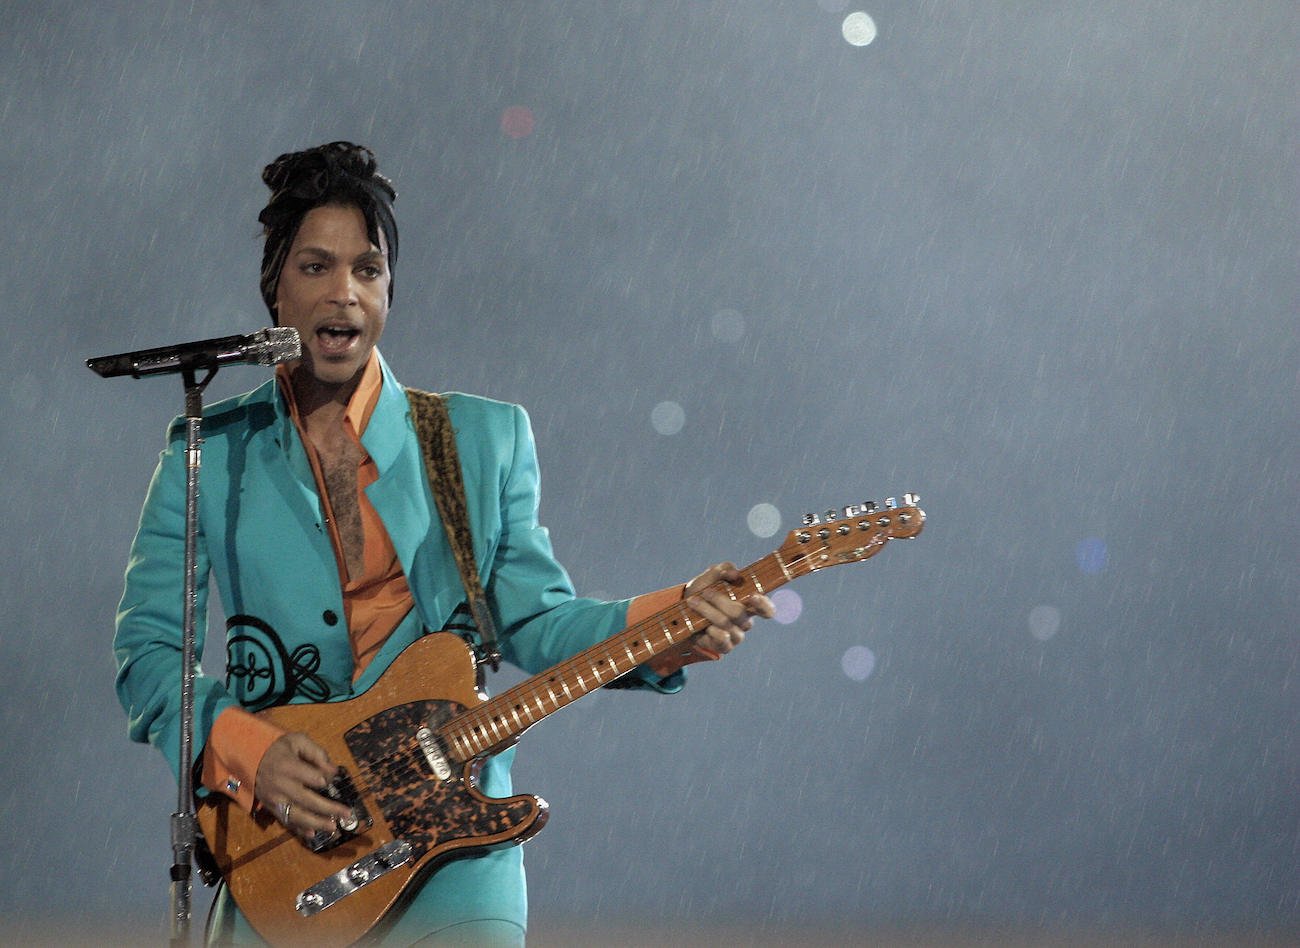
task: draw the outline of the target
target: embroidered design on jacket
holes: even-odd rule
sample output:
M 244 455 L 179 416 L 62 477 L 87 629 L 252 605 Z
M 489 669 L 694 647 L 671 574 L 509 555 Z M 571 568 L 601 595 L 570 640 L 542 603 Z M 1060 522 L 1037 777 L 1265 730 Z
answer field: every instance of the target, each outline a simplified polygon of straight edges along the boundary
M 240 614 L 227 619 L 227 687 L 245 709 L 254 711 L 289 703 L 297 696 L 312 703 L 326 701 L 332 696 L 328 683 L 319 674 L 321 659 L 319 647 L 309 643 L 300 645 L 290 652 L 279 635 L 269 624 L 255 616 Z

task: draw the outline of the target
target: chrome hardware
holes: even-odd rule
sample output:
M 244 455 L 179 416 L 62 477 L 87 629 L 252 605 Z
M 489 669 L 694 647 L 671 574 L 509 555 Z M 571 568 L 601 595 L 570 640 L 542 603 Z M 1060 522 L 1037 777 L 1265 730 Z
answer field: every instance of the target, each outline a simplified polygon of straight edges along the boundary
M 903 503 L 907 506 L 918 506 L 920 501 L 919 495 L 912 493 L 905 493 L 903 496 Z
M 350 777 L 346 770 L 340 767 L 331 781 L 322 791 L 322 795 L 334 801 L 342 803 L 350 808 L 351 814 L 349 818 L 340 820 L 334 830 L 321 830 L 314 833 L 307 842 L 308 847 L 314 852 L 320 853 L 331 849 L 355 837 L 359 832 L 369 828 L 374 824 L 363 802 L 357 793 Z
M 452 771 L 449 763 L 432 730 L 425 725 L 419 729 L 416 734 L 417 741 L 432 771 L 437 778 L 444 781 L 451 779 Z
M 802 525 L 807 526 L 817 525 L 820 521 L 820 520 L 816 514 L 808 513 L 802 517 Z
M 811 534 L 806 531 L 800 531 L 796 534 L 796 538 L 799 543 L 808 543 L 811 539 Z
M 824 522 L 833 522 L 838 519 L 838 512 L 834 509 L 828 509 L 823 516 Z
M 896 498 L 892 497 L 888 497 L 885 501 L 885 507 L 888 509 L 893 509 L 897 507 L 897 502 Z
M 309 917 L 314 915 L 391 871 L 404 865 L 412 859 L 413 851 L 411 844 L 405 840 L 394 840 L 377 849 L 336 873 L 324 879 L 300 893 L 296 900 L 296 910 L 302 916 Z
M 861 507 L 861 512 L 865 514 L 870 514 L 875 512 L 879 509 L 877 503 L 874 501 L 866 501 Z
M 842 524 L 836 529 L 836 533 L 841 536 L 846 535 L 850 533 L 852 529 L 850 525 L 846 524 Z

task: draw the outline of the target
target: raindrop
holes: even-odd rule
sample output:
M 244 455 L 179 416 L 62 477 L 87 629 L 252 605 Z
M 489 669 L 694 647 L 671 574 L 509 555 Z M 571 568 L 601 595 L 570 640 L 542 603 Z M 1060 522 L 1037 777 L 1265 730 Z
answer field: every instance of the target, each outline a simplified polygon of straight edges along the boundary
M 770 597 L 774 607 L 774 620 L 780 624 L 789 625 L 796 621 L 802 613 L 802 599 L 798 593 L 792 590 L 783 589 L 775 592 Z
M 684 425 L 685 417 L 684 410 L 678 403 L 671 401 L 664 401 L 656 405 L 651 412 L 651 424 L 659 434 L 667 436 L 678 434 Z
M 1076 560 L 1079 568 L 1083 573 L 1091 575 L 1102 572 L 1106 568 L 1108 555 L 1107 547 L 1105 541 L 1096 537 L 1089 537 L 1079 541 L 1076 547 Z
M 855 46 L 863 47 L 868 45 L 876 38 L 877 32 L 876 24 L 870 15 L 864 12 L 859 11 L 849 14 L 844 20 L 842 26 L 842 32 L 846 41 Z
M 523 139 L 532 133 L 535 123 L 532 111 L 528 107 L 515 105 L 503 110 L 500 120 L 500 127 L 503 133 L 513 139 Z
M 1060 628 L 1061 616 L 1059 609 L 1049 605 L 1038 605 L 1031 610 L 1028 617 L 1028 624 L 1032 636 L 1039 641 L 1046 641 L 1054 636 Z
M 759 503 L 751 508 L 747 516 L 747 524 L 750 531 L 756 536 L 762 538 L 772 537 L 780 528 L 781 518 L 779 510 L 773 505 L 769 503 Z
M 861 682 L 866 680 L 874 671 L 876 660 L 874 653 L 868 648 L 864 646 L 850 646 L 844 653 L 841 659 L 841 666 L 845 675 L 852 680 Z
M 714 314 L 711 320 L 711 329 L 713 337 L 719 341 L 727 343 L 735 343 L 740 341 L 745 331 L 745 320 L 741 313 L 733 309 L 723 309 Z

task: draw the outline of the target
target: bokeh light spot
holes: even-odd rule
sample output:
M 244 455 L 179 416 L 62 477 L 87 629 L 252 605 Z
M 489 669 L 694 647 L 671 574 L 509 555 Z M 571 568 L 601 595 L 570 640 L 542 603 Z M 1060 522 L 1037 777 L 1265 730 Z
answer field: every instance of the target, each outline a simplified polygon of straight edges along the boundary
M 747 516 L 747 524 L 750 531 L 757 537 L 764 538 L 771 537 L 780 529 L 781 517 L 779 510 L 773 505 L 769 503 L 759 503 L 751 508 Z
M 797 592 L 787 589 L 782 589 L 774 592 L 770 597 L 775 610 L 774 619 L 778 623 L 788 625 L 796 621 L 801 615 L 803 606 L 801 597 Z
M 1107 544 L 1102 539 L 1095 537 L 1090 537 L 1079 541 L 1076 547 L 1076 558 L 1079 569 L 1084 573 L 1090 575 L 1100 573 L 1106 568 L 1108 556 Z
M 500 128 L 505 135 L 513 139 L 522 139 L 531 134 L 534 129 L 535 123 L 534 115 L 530 109 L 524 106 L 514 105 L 503 110 L 500 120 Z
M 711 331 L 714 338 L 719 341 L 729 343 L 735 343 L 741 340 L 745 332 L 745 321 L 743 315 L 734 309 L 723 309 L 713 315 L 711 322 Z
M 841 659 L 841 666 L 845 675 L 852 680 L 861 682 L 866 680 L 873 672 L 876 664 L 876 657 L 870 649 L 864 646 L 850 646 L 844 653 Z
M 858 11 L 849 14 L 842 23 L 842 33 L 846 41 L 855 46 L 862 47 L 869 45 L 877 37 L 877 27 L 871 16 L 864 12 Z
M 685 422 L 685 414 L 683 409 L 678 403 L 671 401 L 664 401 L 656 405 L 651 412 L 651 424 L 657 433 L 667 436 L 674 435 L 680 432 Z
M 1028 625 L 1032 636 L 1039 641 L 1046 641 L 1054 636 L 1058 632 L 1061 622 L 1061 613 L 1056 607 L 1049 605 L 1038 605 L 1031 610 L 1028 617 Z

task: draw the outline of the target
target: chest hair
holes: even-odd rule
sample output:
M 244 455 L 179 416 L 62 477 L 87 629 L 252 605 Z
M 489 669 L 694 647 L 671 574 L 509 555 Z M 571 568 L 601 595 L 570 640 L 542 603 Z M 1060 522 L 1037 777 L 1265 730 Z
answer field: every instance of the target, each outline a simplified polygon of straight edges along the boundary
M 361 575 L 364 568 L 363 549 L 363 533 L 358 498 L 357 475 L 360 453 L 355 444 L 343 442 L 328 452 L 320 452 L 322 471 L 349 578 L 355 578 Z

